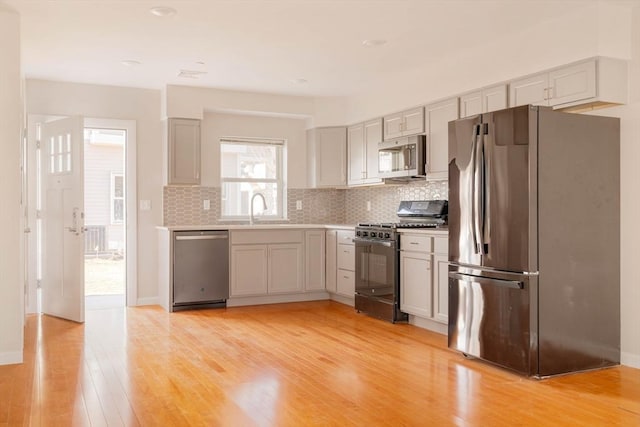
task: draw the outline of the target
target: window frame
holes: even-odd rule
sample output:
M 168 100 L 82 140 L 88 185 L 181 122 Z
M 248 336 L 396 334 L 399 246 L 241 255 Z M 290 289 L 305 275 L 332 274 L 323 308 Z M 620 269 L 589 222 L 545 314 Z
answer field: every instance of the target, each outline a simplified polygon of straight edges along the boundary
M 276 184 L 277 190 L 277 199 L 279 202 L 277 208 L 278 215 L 262 215 L 260 220 L 273 221 L 282 221 L 287 219 L 286 186 L 286 139 L 242 137 L 220 137 L 219 142 L 220 168 L 220 217 L 222 220 L 239 221 L 249 221 L 250 213 L 243 215 L 225 215 L 225 202 L 226 200 L 224 192 L 225 183 L 266 183 Z M 223 164 L 224 160 L 222 151 L 224 145 L 248 146 L 252 145 L 261 146 L 276 146 L 276 178 L 246 178 L 224 177 L 223 172 L 224 168 Z
M 124 173 L 120 172 L 113 172 L 113 170 L 110 174 L 110 221 L 111 225 L 120 225 L 124 224 L 125 212 L 126 187 L 125 186 Z M 119 220 L 115 218 L 115 200 L 122 200 L 123 207 L 122 212 L 123 219 Z M 120 198 L 115 196 L 115 181 L 117 177 L 122 177 L 122 188 L 123 194 Z

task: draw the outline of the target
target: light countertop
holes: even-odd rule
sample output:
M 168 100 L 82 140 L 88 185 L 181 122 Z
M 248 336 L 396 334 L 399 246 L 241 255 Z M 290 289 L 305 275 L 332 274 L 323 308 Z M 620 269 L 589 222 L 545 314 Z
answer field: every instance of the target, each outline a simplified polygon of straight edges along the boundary
M 342 224 L 279 224 L 259 223 L 254 225 L 244 224 L 226 224 L 204 225 L 185 225 L 163 226 L 156 226 L 157 229 L 172 231 L 184 231 L 207 230 L 267 230 L 290 229 L 340 229 L 353 230 L 356 225 Z

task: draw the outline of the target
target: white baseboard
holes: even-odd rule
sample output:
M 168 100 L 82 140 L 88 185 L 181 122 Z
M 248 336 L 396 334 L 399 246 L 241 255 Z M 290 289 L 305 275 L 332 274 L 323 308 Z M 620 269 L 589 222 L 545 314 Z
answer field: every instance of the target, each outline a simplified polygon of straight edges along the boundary
M 159 298 L 157 297 L 148 297 L 144 298 L 138 298 L 135 305 L 137 306 L 154 305 L 159 305 Z
M 19 351 L 15 352 L 6 352 L 0 353 L 0 365 L 20 364 L 23 363 L 23 353 L 22 351 Z
M 635 354 L 627 352 L 622 352 L 621 355 L 621 364 L 627 366 L 640 369 L 640 355 Z
M 354 297 L 346 297 L 338 294 L 332 293 L 330 295 L 331 300 L 333 300 L 349 306 L 354 307 L 355 303 L 354 301 Z
M 448 325 L 442 324 L 429 319 L 425 319 L 414 315 L 409 315 L 408 323 L 421 328 L 425 329 L 444 335 L 448 335 Z
M 329 299 L 329 294 L 324 291 L 320 291 L 316 292 L 293 294 L 273 295 L 245 297 L 232 297 L 227 300 L 227 307 L 235 307 L 252 305 L 271 304 L 294 302 L 299 302 L 319 300 L 325 300 Z

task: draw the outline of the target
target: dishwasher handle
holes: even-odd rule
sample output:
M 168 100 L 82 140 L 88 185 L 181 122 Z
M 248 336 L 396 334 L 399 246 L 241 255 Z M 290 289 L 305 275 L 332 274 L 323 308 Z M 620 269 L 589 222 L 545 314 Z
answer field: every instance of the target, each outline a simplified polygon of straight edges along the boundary
M 177 236 L 176 235 L 175 240 L 179 241 L 190 240 L 226 240 L 228 239 L 228 235 L 190 235 L 188 236 Z

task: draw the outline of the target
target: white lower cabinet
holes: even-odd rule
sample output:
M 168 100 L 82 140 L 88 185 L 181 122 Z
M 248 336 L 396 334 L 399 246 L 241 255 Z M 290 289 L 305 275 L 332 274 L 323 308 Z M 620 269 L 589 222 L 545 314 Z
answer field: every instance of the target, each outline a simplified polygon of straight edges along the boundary
M 268 289 L 268 245 L 243 245 L 241 246 L 233 246 L 231 250 L 231 283 L 230 296 L 241 296 L 266 294 Z
M 304 287 L 305 291 L 314 291 L 325 290 L 325 230 L 310 230 L 305 232 L 305 274 Z
M 304 232 L 299 230 L 275 231 L 265 230 L 258 231 L 231 231 L 231 282 L 230 297 L 259 296 L 278 294 L 299 293 L 304 290 L 304 275 L 305 271 L 304 258 Z
M 355 294 L 355 248 L 353 240 L 355 235 L 353 230 L 328 230 L 326 236 L 326 244 L 327 248 L 326 253 L 326 291 L 348 298 L 353 299 Z
M 446 324 L 448 320 L 448 237 L 436 236 L 431 236 L 423 234 L 410 234 L 402 233 L 400 239 L 400 307 L 403 312 L 442 323 Z
M 302 244 L 279 244 L 268 246 L 268 278 L 267 291 L 269 294 L 278 293 L 289 293 L 302 291 L 303 287 L 303 255 Z
M 428 318 L 432 316 L 432 297 L 431 293 L 432 285 L 431 260 L 431 255 L 427 253 L 402 251 L 400 255 L 401 272 L 400 270 L 401 285 L 400 300 L 401 310 L 406 313 Z
M 325 286 L 327 291 L 333 293 L 337 292 L 337 230 L 326 230 L 326 251 L 325 274 Z

